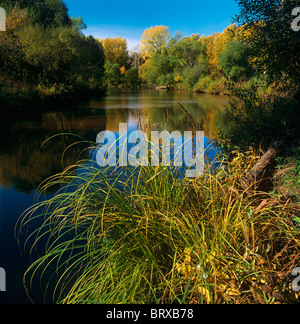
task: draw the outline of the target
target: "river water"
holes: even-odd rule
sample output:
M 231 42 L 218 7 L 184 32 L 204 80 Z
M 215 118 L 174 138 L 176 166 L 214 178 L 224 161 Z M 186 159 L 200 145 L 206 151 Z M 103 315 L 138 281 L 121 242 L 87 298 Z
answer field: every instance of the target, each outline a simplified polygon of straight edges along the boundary
M 131 129 L 139 126 L 146 127 L 150 125 L 158 130 L 177 130 L 182 132 L 190 130 L 191 126 L 185 113 L 179 108 L 177 101 L 182 104 L 204 132 L 206 137 L 213 139 L 218 137 L 218 129 L 223 127 L 225 106 L 228 101 L 228 97 L 150 90 L 131 91 L 125 90 L 111 90 L 101 98 L 95 98 L 69 106 L 44 110 L 38 112 L 12 116 L 8 120 L 3 116 L 0 123 L 1 127 L 0 160 L 0 267 L 6 271 L 6 292 L 0 292 L 0 303 L 4 304 L 17 303 L 29 303 L 23 284 L 23 275 L 30 262 L 29 251 L 23 251 L 16 240 L 14 233 L 16 222 L 24 211 L 35 203 L 37 187 L 52 175 L 62 171 L 66 167 L 74 163 L 81 158 L 88 143 L 72 144 L 84 140 L 95 142 L 97 134 L 101 131 L 106 130 L 115 132 L 119 130 L 119 123 L 127 123 Z M 42 291 L 36 290 L 36 302 L 42 302 Z

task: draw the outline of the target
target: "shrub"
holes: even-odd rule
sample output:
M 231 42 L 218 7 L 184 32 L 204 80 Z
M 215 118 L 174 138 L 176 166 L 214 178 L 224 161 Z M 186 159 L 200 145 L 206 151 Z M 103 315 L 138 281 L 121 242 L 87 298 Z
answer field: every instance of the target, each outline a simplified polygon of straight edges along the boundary
M 201 93 L 205 93 L 207 90 L 209 86 L 213 81 L 211 77 L 210 76 L 206 76 L 202 78 L 195 84 L 194 89 L 197 92 Z
M 231 88 L 233 95 L 230 103 L 227 108 L 227 118 L 229 130 L 227 136 L 236 144 L 247 146 L 250 144 L 257 145 L 261 143 L 268 145 L 275 140 L 283 137 L 289 124 L 291 117 L 297 106 L 297 102 L 287 93 L 265 94 L 261 89 L 261 84 L 253 79 L 251 82 L 238 84 Z
M 228 90 L 225 84 L 225 79 L 223 78 L 216 80 L 209 83 L 207 89 L 207 93 L 214 94 L 225 94 L 229 91 Z
M 228 89 L 226 85 L 226 81 L 225 78 L 221 78 L 214 80 L 211 76 L 207 76 L 203 78 L 202 78 L 195 84 L 194 89 L 195 92 L 203 93 L 216 94 L 226 94 L 228 93 Z
M 137 88 L 141 86 L 141 80 L 139 76 L 139 69 L 135 67 L 131 67 L 127 72 L 125 76 L 125 82 L 127 87 L 132 88 Z
M 190 68 L 186 68 L 183 72 L 183 85 L 189 89 L 193 89 L 194 86 L 197 82 L 201 76 L 203 76 L 204 73 L 206 69 L 206 66 L 203 64 L 197 64 Z

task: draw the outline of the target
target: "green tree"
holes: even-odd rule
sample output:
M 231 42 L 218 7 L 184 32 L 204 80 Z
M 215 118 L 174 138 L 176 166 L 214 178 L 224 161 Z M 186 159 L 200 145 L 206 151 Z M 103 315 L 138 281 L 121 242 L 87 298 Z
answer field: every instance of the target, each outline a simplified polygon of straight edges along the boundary
M 199 64 L 197 64 L 190 68 L 191 67 L 186 68 L 183 72 L 183 82 L 182 80 L 183 85 L 189 89 L 193 89 L 194 85 L 199 81 L 199 79 L 205 76 L 207 69 L 207 65 L 197 63 Z
M 121 84 L 122 82 L 122 77 L 119 65 L 117 64 L 113 64 L 108 61 L 106 61 L 105 64 L 104 83 L 106 86 L 111 87 L 115 87 Z
M 235 19 L 239 25 L 250 31 L 248 34 L 247 40 L 252 46 L 256 56 L 256 67 L 261 73 L 266 75 L 271 83 L 275 81 L 279 82 L 287 79 L 294 83 L 294 87 L 299 89 L 300 79 L 300 43 L 299 32 L 295 32 L 291 26 L 296 17 L 292 15 L 293 9 L 300 6 L 299 0 L 274 0 L 270 1 L 260 0 L 237 0 L 240 9 L 240 13 Z
M 175 56 L 179 59 L 179 63 L 182 67 L 187 68 L 187 67 L 192 69 L 196 63 L 201 61 L 203 62 L 206 58 L 206 48 L 204 44 L 200 40 L 199 35 L 193 35 L 190 37 L 185 37 L 183 38 L 172 46 L 169 52 L 170 54 Z
M 139 75 L 139 69 L 136 67 L 131 67 L 127 72 L 125 76 L 125 82 L 127 87 L 132 88 L 136 88 L 140 87 L 141 83 L 141 81 Z
M 103 76 L 104 54 L 101 45 L 92 37 L 86 37 L 79 33 L 75 30 L 67 27 L 53 28 L 44 29 L 41 25 L 30 25 L 19 32 L 19 41 L 22 47 L 25 60 L 31 70 L 31 78 L 35 78 L 34 82 L 41 85 L 50 86 L 55 83 L 77 84 L 88 85 L 91 78 L 101 81 Z
M 143 81 L 150 85 L 161 85 L 159 86 L 167 85 L 171 85 L 175 83 L 174 79 L 175 77 L 175 71 L 178 64 L 178 60 L 174 59 L 174 58 L 167 55 L 161 54 L 155 54 L 143 64 L 140 69 L 140 75 Z
M 93 88 L 97 88 L 102 86 L 104 75 L 104 71 L 105 57 L 103 48 L 101 44 L 92 36 L 84 37 L 81 36 L 81 55 L 77 57 L 79 69 L 78 73 L 79 77 L 83 79 L 84 83 L 88 85 Z M 72 65 L 74 66 L 75 61 Z
M 55 27 L 62 26 L 71 26 L 72 22 L 68 14 L 68 9 L 64 1 L 60 0 L 17 0 L 19 1 L 11 0 L 0 0 L 0 7 L 4 8 L 9 12 L 17 6 L 21 9 L 28 9 L 29 16 L 33 23 L 41 24 L 45 27 L 51 26 Z
M 17 6 L 8 13 L 7 20 L 7 31 L 4 33 L 0 33 L 0 81 L 3 86 L 17 88 L 25 85 L 31 88 L 39 86 L 51 88 L 55 84 L 62 88 L 66 86 L 73 89 L 81 86 L 97 88 L 101 86 L 104 73 L 104 52 L 101 44 L 92 37 L 85 37 L 81 31 L 85 26 L 81 18 L 72 21 L 71 26 L 58 26 L 60 27 L 49 26 L 46 28 L 40 24 L 33 24 L 26 9 L 20 9 Z
M 250 65 L 249 60 L 251 53 L 251 46 L 243 42 L 239 41 L 231 41 L 227 46 L 224 52 L 219 55 L 219 59 L 220 61 L 219 66 L 223 71 L 227 77 L 231 78 L 234 82 L 244 77 L 248 78 L 254 73 Z

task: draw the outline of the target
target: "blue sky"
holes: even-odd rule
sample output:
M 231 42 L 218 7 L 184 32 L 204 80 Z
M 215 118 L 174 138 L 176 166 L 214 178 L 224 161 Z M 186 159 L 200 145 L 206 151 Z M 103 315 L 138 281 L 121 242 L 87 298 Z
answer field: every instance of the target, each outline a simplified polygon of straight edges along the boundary
M 64 0 L 69 9 L 69 14 L 74 17 L 81 16 L 88 27 L 84 34 L 92 35 L 98 38 L 115 37 L 120 36 L 127 39 L 129 49 L 132 50 L 139 42 L 145 29 L 152 26 L 161 25 L 169 26 L 172 34 L 179 31 L 187 36 L 198 33 L 208 35 L 222 31 L 232 22 L 231 18 L 238 13 L 238 7 L 235 0 L 215 0 L 211 1 L 195 0 L 152 0 L 148 1 L 142 0 L 84 0 Z

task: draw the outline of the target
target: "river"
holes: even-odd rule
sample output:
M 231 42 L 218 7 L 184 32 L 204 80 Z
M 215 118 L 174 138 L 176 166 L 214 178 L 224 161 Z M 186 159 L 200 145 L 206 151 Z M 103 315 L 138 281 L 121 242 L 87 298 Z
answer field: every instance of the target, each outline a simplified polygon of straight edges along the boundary
M 0 163 L 0 267 L 6 271 L 6 292 L 0 292 L 0 304 L 30 303 L 23 286 L 23 275 L 30 262 L 29 251 L 23 251 L 19 246 L 14 235 L 15 224 L 23 212 L 35 203 L 36 191 L 40 184 L 50 176 L 59 172 L 69 165 L 74 163 L 88 153 L 82 153 L 89 144 L 85 143 L 71 145 L 83 139 L 95 143 L 97 134 L 102 130 L 119 131 L 119 123 L 127 123 L 129 127 L 134 128 L 141 124 L 145 127 L 150 125 L 160 130 L 181 131 L 189 131 L 191 127 L 186 115 L 179 107 L 177 101 L 182 104 L 204 132 L 206 137 L 214 139 L 218 136 L 218 129 L 224 125 L 224 107 L 228 101 L 228 97 L 178 92 L 171 92 L 152 90 L 131 91 L 127 90 L 111 90 L 101 98 L 95 98 L 64 107 L 42 110 L 33 114 L 24 112 L 8 119 L 2 117 L 1 123 Z M 42 292 L 37 291 L 36 302 L 42 302 Z

